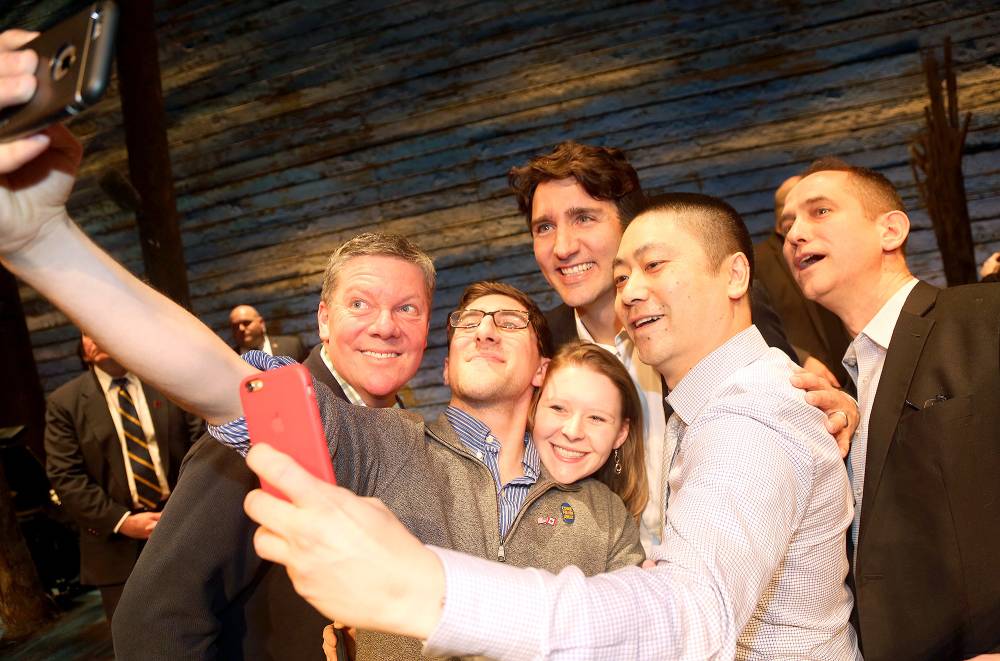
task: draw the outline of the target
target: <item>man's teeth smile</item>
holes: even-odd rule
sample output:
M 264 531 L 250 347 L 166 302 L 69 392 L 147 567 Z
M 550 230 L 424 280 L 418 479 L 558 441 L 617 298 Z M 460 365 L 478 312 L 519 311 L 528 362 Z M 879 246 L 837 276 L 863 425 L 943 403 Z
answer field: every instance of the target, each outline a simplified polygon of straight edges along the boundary
M 567 267 L 562 267 L 558 269 L 561 274 L 566 275 L 576 275 L 590 270 L 597 265 L 593 262 L 588 262 Z
M 662 318 L 662 314 L 658 316 L 645 317 L 638 320 L 633 324 L 634 328 L 638 328 L 637 329 L 655 322 Z
M 579 452 L 560 447 L 556 445 L 552 445 L 553 451 L 559 457 L 572 460 L 581 458 L 587 454 L 584 452 Z
M 371 357 L 383 359 L 394 358 L 399 357 L 400 354 L 395 352 L 379 352 L 367 350 L 362 351 L 363 355 Z

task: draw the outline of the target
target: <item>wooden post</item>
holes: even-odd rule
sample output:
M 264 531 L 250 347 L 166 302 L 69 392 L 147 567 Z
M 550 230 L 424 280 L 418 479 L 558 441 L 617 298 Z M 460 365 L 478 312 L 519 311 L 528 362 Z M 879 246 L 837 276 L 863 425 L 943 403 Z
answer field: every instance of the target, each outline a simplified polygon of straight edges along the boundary
M 0 400 L 0 428 L 25 427 L 20 434 L 30 449 L 40 457 L 44 457 L 43 443 L 45 402 L 37 372 L 15 277 L 0 265 L 0 347 L 0 370 L 6 382 L 13 385 Z M 3 468 L 0 463 L 0 618 L 4 638 L 17 639 L 29 636 L 53 616 L 52 604 L 45 594 L 32 559 L 17 522 L 13 499 Z
M 153 9 L 153 1 L 132 1 L 119 3 L 121 13 L 118 34 L 116 59 L 131 183 L 139 194 L 140 207 L 137 211 L 137 220 L 147 278 L 153 286 L 186 308 L 190 309 L 190 298 L 180 233 L 166 131 L 166 121 L 163 103 Z
M 945 39 L 943 66 L 947 98 L 942 97 L 942 82 L 937 60 L 932 51 L 924 52 L 923 65 L 931 105 L 925 107 L 926 127 L 915 136 L 910 144 L 911 166 L 921 200 L 930 215 L 942 260 L 948 286 L 977 282 L 977 274 L 971 228 L 961 164 L 964 144 L 972 114 L 968 112 L 960 123 L 957 96 L 957 84 L 952 64 L 950 39 Z

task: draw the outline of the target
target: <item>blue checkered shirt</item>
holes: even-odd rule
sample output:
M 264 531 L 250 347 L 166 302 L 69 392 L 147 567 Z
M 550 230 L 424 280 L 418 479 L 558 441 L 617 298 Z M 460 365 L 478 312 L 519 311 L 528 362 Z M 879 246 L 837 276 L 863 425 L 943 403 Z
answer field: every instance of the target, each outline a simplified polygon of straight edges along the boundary
M 445 411 L 445 416 L 463 444 L 472 454 L 488 468 L 493 477 L 498 496 L 499 531 L 501 540 L 503 539 L 524 503 L 530 487 L 536 482 L 539 474 L 539 460 L 537 452 L 527 433 L 524 438 L 524 452 L 522 462 L 524 475 L 502 485 L 498 463 L 500 444 L 486 425 L 462 410 L 449 406 Z

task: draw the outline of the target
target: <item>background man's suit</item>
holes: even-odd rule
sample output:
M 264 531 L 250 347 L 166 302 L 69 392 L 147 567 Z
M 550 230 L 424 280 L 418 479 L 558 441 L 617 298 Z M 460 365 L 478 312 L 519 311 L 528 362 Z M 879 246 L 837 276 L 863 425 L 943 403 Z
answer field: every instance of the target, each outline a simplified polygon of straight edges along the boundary
M 299 362 L 305 361 L 308 353 L 298 336 L 267 335 L 271 345 L 272 355 L 277 356 L 288 356 Z
M 754 246 L 755 257 L 754 272 L 766 288 L 775 311 L 779 315 L 788 338 L 798 353 L 804 352 L 820 360 L 837 378 L 841 385 L 849 384 L 850 380 L 841 362 L 851 338 L 838 317 L 818 304 L 805 298 L 790 271 L 782 253 L 783 238 L 773 232 L 767 240 Z M 800 354 L 798 362 L 803 362 L 806 356 Z
M 1000 374 L 1000 285 L 975 285 L 939 290 L 921 281 L 908 296 L 891 338 L 870 419 L 864 488 L 855 573 L 856 597 L 863 653 L 867 661 L 962 658 L 990 650 L 1000 651 Z
M 142 548 L 143 542 L 112 531 L 125 514 L 132 510 L 132 500 L 120 442 L 104 393 L 92 369 L 58 388 L 50 395 L 47 408 L 45 440 L 47 472 L 51 483 L 67 511 L 80 527 L 81 583 L 86 585 L 109 586 L 125 583 Z M 200 419 L 183 411 L 145 383 L 143 387 L 168 484 L 173 488 L 181 461 L 203 428 Z
M 325 659 L 322 649 L 322 629 L 330 622 L 296 594 L 284 568 L 262 560 L 253 549 L 252 538 L 257 526 L 243 513 L 243 498 L 260 483 L 239 454 L 204 434 L 184 462 L 181 477 L 158 524 L 156 537 L 149 542 L 127 585 L 113 627 L 116 657 L 121 661 L 136 659 Z M 313 376 L 345 400 L 344 393 L 322 360 L 318 344 L 305 362 Z

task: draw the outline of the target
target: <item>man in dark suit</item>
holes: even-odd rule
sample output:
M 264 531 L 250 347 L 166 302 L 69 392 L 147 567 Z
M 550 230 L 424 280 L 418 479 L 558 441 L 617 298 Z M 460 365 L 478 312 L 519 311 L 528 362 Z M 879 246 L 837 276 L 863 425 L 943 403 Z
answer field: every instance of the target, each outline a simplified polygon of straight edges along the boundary
M 850 534 L 860 640 L 865 658 L 871 661 L 894 659 L 959 659 L 1000 650 L 1000 573 L 995 556 L 1000 544 L 1000 412 L 1000 288 L 986 284 L 939 290 L 911 276 L 903 250 L 911 226 L 898 193 L 886 178 L 870 170 L 852 167 L 833 158 L 816 162 L 790 193 L 783 214 L 789 224 L 784 253 L 804 294 L 837 314 L 854 337 L 843 362 L 857 384 L 862 420 L 850 451 L 849 465 L 856 510 Z
M 241 355 L 249 350 L 259 350 L 274 356 L 288 356 L 300 362 L 307 356 L 307 351 L 298 336 L 268 335 L 265 321 L 256 309 L 248 305 L 238 305 L 231 310 L 230 317 L 231 329 L 236 350 Z
M 183 465 L 179 483 L 159 524 L 160 532 L 147 547 L 127 586 L 122 602 L 129 612 L 116 620 L 113 632 L 117 659 L 323 659 L 323 628 L 330 622 L 295 593 L 284 568 L 261 560 L 252 547 L 255 526 L 242 511 L 243 498 L 259 483 L 240 455 L 206 435 L 194 447 Z M 399 404 L 397 393 L 418 369 L 426 342 L 435 272 L 429 256 L 404 238 L 392 235 L 362 234 L 342 245 L 331 258 L 324 280 L 318 314 L 321 342 L 304 361 L 314 378 L 328 386 L 338 396 L 359 406 L 385 407 Z M 399 312 L 410 307 L 417 313 Z M 351 305 L 363 300 L 368 306 Z
M 800 364 L 806 369 L 825 378 L 836 386 L 846 385 L 848 379 L 847 374 L 840 362 L 851 339 L 836 315 L 804 297 L 793 277 L 782 253 L 786 228 L 781 218 L 786 195 L 802 177 L 795 176 L 784 181 L 775 193 L 775 229 L 765 241 L 755 244 L 755 275 L 766 287 L 775 310 L 780 317 L 789 340 L 793 346 Z
M 146 541 L 160 518 L 160 511 L 175 484 L 181 460 L 201 430 L 201 420 L 183 411 L 120 366 L 88 336 L 81 337 L 81 355 L 91 369 L 52 392 L 47 404 L 45 437 L 47 475 L 64 507 L 80 528 L 81 584 L 98 586 L 109 623 L 112 619 L 125 583 Z
M 532 158 L 526 165 L 510 169 L 508 180 L 531 232 L 535 257 L 542 274 L 564 302 L 545 314 L 557 347 L 577 338 L 598 344 L 617 356 L 630 373 L 643 405 L 645 451 L 650 498 L 641 519 L 641 538 L 647 553 L 657 544 L 663 516 L 661 492 L 664 461 L 674 450 L 662 441 L 670 411 L 664 397 L 667 390 L 657 370 L 641 362 L 636 349 L 617 316 L 614 308 L 615 294 L 612 265 L 625 227 L 645 200 L 637 174 L 621 150 L 611 147 L 599 147 L 567 141 L 557 145 L 552 152 Z M 764 289 L 754 282 L 751 301 L 753 320 L 768 343 L 785 351 L 794 360 L 796 355 L 784 336 L 780 320 L 768 304 Z

